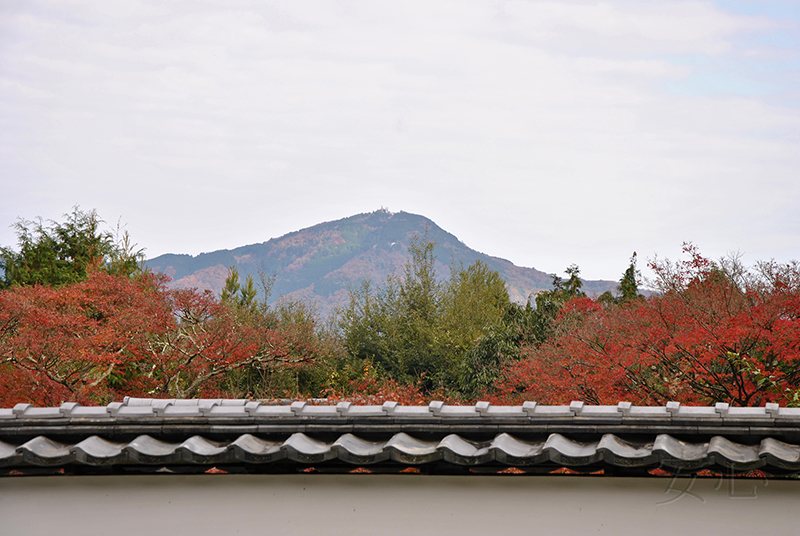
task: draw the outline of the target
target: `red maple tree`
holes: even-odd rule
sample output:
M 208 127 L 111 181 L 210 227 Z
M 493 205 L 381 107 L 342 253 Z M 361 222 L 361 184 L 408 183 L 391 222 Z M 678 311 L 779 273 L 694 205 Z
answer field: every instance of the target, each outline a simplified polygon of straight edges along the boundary
M 219 300 L 210 293 L 195 290 L 167 290 L 165 277 L 146 273 L 132 277 L 92 271 L 86 281 L 54 287 L 40 285 L 12 287 L 0 292 L 0 406 L 9 407 L 21 401 L 41 405 L 56 405 L 66 401 L 104 403 L 124 396 L 171 397 L 219 396 L 221 383 L 229 371 L 246 367 L 280 362 L 297 363 L 314 357 L 299 326 L 280 329 Z
M 576 398 L 597 404 L 615 404 L 622 399 L 641 404 L 663 404 L 671 399 L 690 404 L 728 403 L 741 406 L 757 406 L 769 401 L 796 402 L 800 377 L 800 269 L 797 264 L 761 263 L 756 271 L 746 271 L 736 259 L 712 263 L 689 244 L 685 249 L 688 259 L 678 263 L 652 262 L 660 294 L 616 306 L 587 298 L 574 299 L 562 310 L 557 320 L 554 337 L 537 349 L 528 349 L 524 359 L 509 366 L 498 384 L 497 401 L 514 402 L 527 399 L 548 403 L 566 403 Z
M 39 404 L 54 404 L 63 401 L 87 401 L 108 395 L 110 380 L 130 362 L 142 359 L 146 336 L 163 330 L 171 321 L 171 312 L 162 280 L 154 276 L 134 278 L 115 276 L 95 270 L 86 281 L 55 287 L 39 285 L 13 287 L 0 293 L 0 400 L 6 405 L 18 402 L 35 402 Z

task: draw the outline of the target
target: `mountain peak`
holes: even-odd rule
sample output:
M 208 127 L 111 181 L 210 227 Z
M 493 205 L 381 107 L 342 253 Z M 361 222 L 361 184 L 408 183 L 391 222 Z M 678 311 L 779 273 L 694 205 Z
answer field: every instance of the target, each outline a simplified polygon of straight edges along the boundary
M 378 210 L 320 224 L 259 243 L 192 256 L 168 254 L 149 260 L 146 264 L 153 270 L 165 273 L 173 279 L 171 286 L 176 288 L 195 287 L 219 293 L 223 287 L 229 266 L 236 266 L 242 277 L 251 276 L 257 280 L 259 272 L 274 275 L 273 298 L 285 297 L 315 304 L 321 315 L 327 315 L 337 307 L 347 303 L 348 291 L 365 278 L 380 284 L 390 273 L 400 273 L 410 258 L 407 249 L 413 237 L 426 234 L 428 239 L 435 242 L 436 269 L 441 279 L 448 276 L 450 262 L 461 262 L 466 266 L 480 259 L 491 269 L 497 271 L 506 280 L 509 294 L 514 301 L 525 302 L 532 293 L 551 288 L 552 276 L 533 268 L 518 267 L 507 261 L 472 250 L 450 233 L 444 230 L 427 217 L 402 211 L 394 212 L 382 207 Z M 587 291 L 601 292 L 615 287 L 614 282 L 586 282 Z

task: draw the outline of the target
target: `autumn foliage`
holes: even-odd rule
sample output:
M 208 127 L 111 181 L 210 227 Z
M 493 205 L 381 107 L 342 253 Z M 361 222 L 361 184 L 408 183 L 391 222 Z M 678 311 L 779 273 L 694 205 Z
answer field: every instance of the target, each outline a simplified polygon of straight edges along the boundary
M 716 263 L 704 258 L 691 246 L 686 246 L 687 260 L 678 263 L 654 262 L 651 266 L 657 275 L 658 295 L 615 305 L 583 297 L 569 302 L 559 313 L 554 328 L 554 336 L 538 348 L 528 348 L 524 359 L 507 367 L 497 387 L 496 400 L 510 402 L 533 400 L 548 403 L 565 403 L 577 399 L 596 404 L 615 404 L 622 399 L 641 404 L 662 404 L 673 399 L 688 404 L 707 404 L 723 402 L 741 406 L 757 406 L 769 401 L 796 403 L 800 376 L 800 272 L 797 265 L 761 264 L 755 272 L 746 271 L 736 259 Z
M 293 331 L 277 329 L 222 303 L 210 293 L 193 290 L 167 290 L 164 277 L 148 274 L 131 277 L 93 271 L 86 281 L 56 287 L 42 286 L 16 286 L 0 292 L 0 405 L 7 407 L 18 402 L 52 405 L 67 401 L 102 403 L 125 396 L 172 397 L 218 396 L 229 372 L 246 368 L 304 361 L 314 356 L 311 348 L 298 356 L 296 350 L 302 342 L 292 338 Z
M 312 398 L 372 405 L 392 400 L 405 404 L 425 404 L 433 400 L 473 404 L 478 398 L 506 405 L 531 400 L 544 404 L 564 404 L 577 399 L 592 404 L 614 404 L 623 400 L 651 406 L 675 400 L 685 404 L 728 403 L 741 406 L 759 406 L 770 400 L 800 407 L 800 265 L 768 262 L 746 270 L 736 257 L 713 262 L 687 244 L 683 262 L 653 261 L 655 294 L 640 296 L 635 253 L 615 295 L 609 292 L 595 298 L 584 295 L 578 266 L 569 266 L 567 281 L 554 276 L 552 290 L 540 292 L 525 306 L 511 302 L 501 277 L 479 261 L 466 267 L 453 263 L 449 280 L 438 280 L 434 268 L 434 244 L 421 237 L 411 242 L 412 261 L 401 276 L 392 276 L 376 289 L 368 283 L 350 293 L 350 303 L 328 327 L 319 327 L 312 308 L 298 301 L 268 304 L 269 278 L 261 280 L 261 295 L 251 276 L 242 281 L 232 266 L 220 297 L 197 289 L 168 289 L 168 278 L 143 269 L 142 256 L 124 234 L 121 242 L 100 231 L 98 216 L 75 209 L 65 223 L 18 222 L 19 252 L 0 247 L 0 406 L 8 407 L 23 401 L 46 407 L 69 401 L 102 405 L 125 396 L 154 397 Z
M 131 279 L 96 272 L 86 281 L 56 288 L 48 286 L 16 286 L 0 293 L 0 354 L 4 373 L 0 377 L 0 393 L 6 405 L 21 401 L 51 404 L 71 400 L 84 402 L 107 393 L 112 379 L 131 362 L 142 359 L 146 346 L 146 335 L 160 331 L 170 319 L 170 308 L 159 292 L 159 282 L 154 278 Z
M 372 365 L 366 364 L 359 370 L 349 366 L 342 372 L 334 371 L 329 379 L 329 384 L 324 393 L 326 400 L 330 403 L 337 403 L 341 401 L 348 401 L 358 405 L 379 405 L 389 401 L 394 401 L 404 405 L 423 405 L 429 402 L 430 396 L 426 397 L 419 385 L 411 385 L 402 383 L 382 375 Z

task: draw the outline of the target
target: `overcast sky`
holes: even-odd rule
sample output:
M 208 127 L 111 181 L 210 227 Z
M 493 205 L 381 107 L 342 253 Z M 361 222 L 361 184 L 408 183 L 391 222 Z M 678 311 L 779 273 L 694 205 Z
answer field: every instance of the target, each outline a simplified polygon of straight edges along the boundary
M 74 205 L 96 210 L 111 225 L 121 221 L 150 258 L 166 252 L 194 254 L 258 242 L 312 225 L 384 207 L 425 215 L 475 249 L 551 273 L 577 262 L 586 278 L 618 279 L 634 249 L 641 258 L 678 256 L 683 241 L 691 241 L 712 258 L 739 250 L 747 261 L 800 259 L 800 2 L 795 0 L 558 2 L 469 0 L 214 1 L 0 0 L 0 245 L 16 244 L 12 225 L 19 217 L 57 219 Z

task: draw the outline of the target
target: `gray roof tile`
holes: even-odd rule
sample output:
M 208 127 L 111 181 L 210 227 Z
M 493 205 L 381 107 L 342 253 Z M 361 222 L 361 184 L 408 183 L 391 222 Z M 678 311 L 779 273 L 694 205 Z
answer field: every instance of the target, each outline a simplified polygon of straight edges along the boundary
M 674 468 L 697 469 L 709 466 L 713 461 L 708 456 L 708 443 L 704 443 L 696 444 L 688 443 L 665 434 L 660 434 L 656 437 L 652 451 L 658 453 L 662 464 L 668 467 Z
M 287 453 L 281 448 L 283 442 L 267 441 L 259 438 L 250 434 L 243 434 L 230 443 L 228 448 L 233 451 L 235 458 L 246 462 L 257 463 L 268 463 L 284 459 Z
M 413 437 L 405 433 L 401 432 L 394 435 L 391 439 L 386 442 L 384 448 L 390 452 L 391 459 L 398 462 L 410 464 L 417 464 L 433 462 L 442 458 L 441 452 L 437 450 L 438 442 L 424 441 Z
M 71 409 L 68 416 L 71 420 L 80 419 L 89 419 L 93 420 L 100 419 L 111 419 L 112 415 L 107 411 L 107 407 L 100 406 L 100 407 L 91 406 L 87 407 L 83 406 L 79 406 Z
M 581 466 L 594 464 L 602 460 L 602 453 L 597 450 L 599 442 L 582 442 L 574 441 L 560 434 L 555 433 L 550 435 L 545 443 L 543 450 L 548 454 L 550 461 L 560 464 L 571 466 Z
M 715 436 L 709 441 L 707 451 L 709 456 L 713 457 L 716 463 L 723 466 L 732 468 L 733 467 L 755 469 L 764 466 L 767 461 L 760 457 L 760 445 L 744 445 L 735 443 L 721 436 Z
M 251 410 L 250 414 L 251 416 L 267 418 L 286 417 L 291 417 L 295 415 L 295 413 L 291 407 L 287 406 L 273 406 L 261 405 L 256 408 L 254 412 Z
M 570 406 L 548 406 L 536 405 L 536 406 L 533 412 L 529 412 L 529 418 L 536 420 L 562 420 L 571 419 L 574 417 L 574 413 Z
M 604 460 L 611 465 L 625 467 L 636 467 L 656 465 L 659 459 L 658 454 L 653 452 L 653 443 L 636 444 L 623 440 L 612 434 L 604 434 L 598 444 L 597 449 L 602 455 Z
M 55 408 L 36 408 L 26 403 L 0 411 L 0 468 L 35 466 L 56 467 L 71 464 L 90 466 L 126 465 L 303 464 L 337 463 L 364 465 L 394 463 L 413 465 L 439 463 L 468 467 L 499 465 L 585 468 L 592 470 L 599 465 L 641 470 L 659 467 L 682 471 L 713 467 L 743 471 L 757 468 L 800 473 L 800 410 L 772 405 L 762 408 L 740 408 L 719 404 L 713 407 L 691 407 L 673 402 L 664 407 L 638 407 L 625 402 L 614 406 L 589 406 L 577 400 L 568 406 L 542 406 L 532 402 L 517 406 L 496 406 L 484 401 L 471 406 L 455 406 L 436 401 L 427 406 L 401 406 L 391 402 L 378 406 L 357 406 L 347 402 L 328 407 L 299 401 L 283 407 L 242 400 L 162 400 L 131 398 L 102 407 L 89 407 L 68 403 Z
M 124 461 L 126 456 L 123 450 L 126 445 L 125 443 L 115 442 L 109 441 L 95 435 L 87 438 L 73 446 L 70 451 L 78 462 L 90 465 L 106 465 L 111 463 Z
M 469 441 L 455 434 L 450 434 L 441 440 L 437 446 L 437 450 L 441 452 L 444 459 L 449 462 L 461 465 L 474 465 L 483 464 L 494 460 L 494 454 L 490 449 L 490 443 Z
M 505 433 L 500 433 L 494 439 L 490 447 L 496 461 L 505 464 L 514 466 L 515 465 L 527 466 L 539 464 L 549 460 L 549 453 L 544 450 L 545 441 L 533 442 L 524 441 Z
M 376 463 L 388 460 L 390 457 L 390 451 L 385 448 L 386 442 L 367 441 L 349 433 L 341 436 L 331 446 L 339 459 L 351 463 L 362 465 Z
M 17 404 L 12 411 L 20 418 L 47 419 L 57 419 L 64 418 L 64 415 L 59 408 L 38 408 L 34 407 L 29 404 Z
M 330 444 L 314 439 L 302 433 L 295 433 L 286 440 L 281 447 L 286 453 L 287 457 L 291 460 L 303 463 L 317 463 L 337 458 L 337 453 L 332 449 Z
M 423 464 L 442 459 L 457 465 L 477 465 L 495 462 L 511 465 L 528 466 L 550 462 L 573 467 L 591 466 L 601 462 L 618 467 L 656 467 L 695 469 L 716 465 L 741 471 L 768 466 L 800 471 L 800 447 L 768 438 L 755 445 L 743 445 L 718 436 L 701 443 L 689 443 L 664 434 L 659 435 L 653 443 L 632 443 L 607 433 L 598 441 L 576 441 L 559 434 L 551 434 L 545 442 L 524 441 L 505 433 L 498 434 L 490 441 L 473 441 L 452 433 L 439 441 L 424 441 L 401 432 L 384 441 L 369 441 L 352 434 L 344 434 L 331 443 L 318 440 L 301 433 L 294 434 L 284 441 L 268 441 L 249 434 L 242 434 L 232 441 L 213 441 L 200 436 L 191 437 L 181 443 L 165 442 L 143 434 L 126 443 L 109 441 L 97 436 L 91 436 L 74 445 L 60 443 L 40 435 L 16 447 L 12 444 L 0 442 L 0 465 L 25 463 L 43 466 L 53 466 L 76 462 L 91 465 L 131 462 L 150 464 L 189 463 L 200 464 L 216 464 L 229 462 L 234 459 L 254 463 L 273 463 L 287 458 L 302 463 L 318 463 L 335 459 L 359 465 L 378 463 L 391 459 L 406 464 Z
M 22 455 L 24 461 L 36 465 L 58 465 L 72 462 L 75 458 L 70 451 L 72 445 L 57 442 L 43 436 L 38 436 L 17 447 L 17 453 Z
M 759 452 L 759 456 L 764 458 L 768 465 L 790 470 L 800 470 L 800 447 L 793 445 L 771 438 L 766 438 L 761 441 Z
M 0 467 L 17 464 L 23 461 L 21 454 L 18 453 L 16 446 L 0 440 Z
M 141 435 L 131 441 L 122 449 L 130 460 L 148 464 L 153 463 L 157 464 L 176 463 L 181 461 L 181 456 L 177 449 L 181 444 L 167 442 L 156 439 L 148 435 Z

